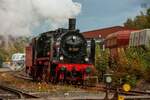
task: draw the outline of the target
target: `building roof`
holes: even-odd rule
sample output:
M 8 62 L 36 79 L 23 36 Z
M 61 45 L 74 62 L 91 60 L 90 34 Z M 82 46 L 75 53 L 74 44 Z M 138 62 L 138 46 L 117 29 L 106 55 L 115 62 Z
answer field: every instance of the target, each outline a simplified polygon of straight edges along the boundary
M 85 32 L 81 33 L 83 34 L 85 38 L 89 39 L 94 38 L 100 38 L 100 37 L 104 38 L 108 35 L 112 33 L 124 30 L 133 30 L 135 29 L 126 28 L 128 27 L 118 26 L 113 26 L 115 27 L 110 27 L 106 28 L 98 29 Z

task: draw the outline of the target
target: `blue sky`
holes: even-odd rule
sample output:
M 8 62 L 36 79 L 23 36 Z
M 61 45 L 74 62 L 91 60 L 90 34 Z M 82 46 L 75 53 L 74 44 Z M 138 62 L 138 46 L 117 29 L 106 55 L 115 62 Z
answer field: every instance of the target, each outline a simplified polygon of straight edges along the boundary
M 81 13 L 77 16 L 77 28 L 82 32 L 97 29 L 114 26 L 123 25 L 123 24 L 127 19 L 128 18 L 133 18 L 137 15 L 141 13 L 139 12 L 144 10 L 145 9 L 141 7 L 141 4 L 149 4 L 150 6 L 150 0 L 74 0 L 72 1 L 81 3 L 82 7 Z M 49 29 L 48 23 L 47 23 L 33 30 L 33 33 L 40 33 L 46 31 L 50 30 Z
M 132 18 L 141 13 L 139 12 L 143 10 L 143 8 L 141 8 L 141 4 L 144 2 L 142 1 L 146 2 L 147 0 L 113 0 L 72 0 L 78 2 L 82 4 L 82 10 L 80 14 L 77 18 L 77 25 L 80 30 L 81 28 L 81 31 L 86 31 L 95 29 L 100 28 L 109 27 L 119 25 L 123 25 L 127 18 Z

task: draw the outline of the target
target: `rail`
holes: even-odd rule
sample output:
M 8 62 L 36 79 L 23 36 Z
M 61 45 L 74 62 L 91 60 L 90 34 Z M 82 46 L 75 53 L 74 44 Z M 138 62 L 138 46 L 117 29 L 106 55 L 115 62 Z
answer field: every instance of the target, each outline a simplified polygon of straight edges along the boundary
M 150 99 L 150 92 L 140 91 L 132 90 L 128 92 L 125 92 L 120 88 L 118 92 L 118 95 L 122 96 L 126 99 L 123 100 L 130 99 Z M 93 90 L 102 91 L 106 91 L 107 87 L 106 89 L 105 85 L 103 85 L 95 87 L 83 86 L 84 87 L 80 86 L 74 85 L 73 86 L 88 90 Z M 14 75 L 14 76 L 25 80 L 29 80 L 32 81 L 32 79 L 30 78 L 24 77 L 26 76 L 19 74 L 21 75 Z M 113 93 L 117 92 L 116 91 L 116 89 L 114 88 L 110 88 L 110 92 Z M 113 98 L 112 100 L 114 100 Z
M 28 98 L 40 98 L 37 96 L 32 95 L 20 90 L 10 87 L 0 84 L 0 89 L 11 92 L 12 93 L 18 96 L 19 99 Z
M 32 81 L 33 81 L 33 79 L 28 77 L 21 74 L 12 74 L 14 77 L 25 80 Z

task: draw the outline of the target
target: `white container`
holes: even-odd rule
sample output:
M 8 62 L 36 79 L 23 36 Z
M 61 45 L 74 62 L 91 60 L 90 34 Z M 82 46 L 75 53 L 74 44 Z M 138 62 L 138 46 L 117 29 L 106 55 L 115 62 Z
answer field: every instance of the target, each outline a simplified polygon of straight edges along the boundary
M 150 29 L 146 29 L 142 30 L 133 32 L 131 32 L 129 42 L 129 46 L 132 47 L 142 46 L 149 47 L 150 45 Z

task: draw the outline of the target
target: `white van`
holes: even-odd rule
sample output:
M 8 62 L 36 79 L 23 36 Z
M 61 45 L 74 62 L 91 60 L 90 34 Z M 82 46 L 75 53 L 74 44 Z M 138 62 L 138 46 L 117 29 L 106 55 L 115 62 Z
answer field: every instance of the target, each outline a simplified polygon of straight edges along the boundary
M 12 66 L 16 68 L 20 68 L 24 66 L 25 62 L 25 54 L 23 53 L 16 53 L 12 55 L 11 62 Z

